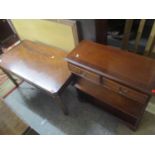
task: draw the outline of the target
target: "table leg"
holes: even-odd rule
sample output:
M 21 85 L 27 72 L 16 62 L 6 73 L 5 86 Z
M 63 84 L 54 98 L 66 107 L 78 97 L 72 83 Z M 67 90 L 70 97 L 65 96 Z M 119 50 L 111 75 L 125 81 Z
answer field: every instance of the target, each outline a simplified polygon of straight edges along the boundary
M 68 115 L 69 114 L 68 109 L 64 103 L 62 102 L 61 97 L 60 95 L 56 94 L 55 93 L 54 97 L 59 105 L 60 105 L 65 115 Z
M 11 75 L 10 73 L 2 68 L 0 68 L 9 78 L 16 86 L 17 88 L 19 85 L 16 81 Z

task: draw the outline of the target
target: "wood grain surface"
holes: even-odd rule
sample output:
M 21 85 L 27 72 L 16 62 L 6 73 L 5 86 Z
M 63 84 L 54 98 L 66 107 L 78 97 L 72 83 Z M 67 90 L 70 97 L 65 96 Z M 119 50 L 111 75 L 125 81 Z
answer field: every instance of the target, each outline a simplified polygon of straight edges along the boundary
M 150 93 L 151 95 L 151 90 L 155 88 L 155 60 L 153 59 L 138 55 L 119 49 L 108 46 L 103 45 L 88 41 L 85 40 L 80 43 L 78 47 L 73 50 L 67 57 L 66 60 L 71 63 L 79 66 L 111 79 L 127 86 L 138 90 L 146 93 Z
M 6 53 L 2 55 L 0 65 L 3 68 L 15 74 L 29 82 L 45 90 L 50 93 L 57 93 L 69 78 L 71 74 L 69 70 L 68 69 L 67 64 L 64 60 L 64 57 L 65 59 L 67 53 L 63 51 L 40 43 L 35 43 L 31 41 L 25 40 L 19 44 L 15 47 Z

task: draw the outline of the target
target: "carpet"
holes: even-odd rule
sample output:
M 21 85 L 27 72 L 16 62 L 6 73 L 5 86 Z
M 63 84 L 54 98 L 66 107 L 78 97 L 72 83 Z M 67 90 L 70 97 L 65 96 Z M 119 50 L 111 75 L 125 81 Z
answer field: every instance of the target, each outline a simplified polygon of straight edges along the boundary
M 14 90 L 16 89 L 16 87 L 13 82 L 9 79 L 5 73 L 3 73 L 3 72 L 0 68 L 0 97 L 4 98 Z M 17 78 L 17 83 L 21 84 L 22 82 L 22 80 L 14 76 L 13 76 L 16 80 Z
M 7 104 L 5 104 L 0 98 L 0 135 L 18 135 L 22 134 L 27 130 L 28 126 L 28 125 L 23 122 L 12 110 L 12 109 L 7 106 Z
M 62 95 L 62 100 L 67 106 L 69 110 L 69 115 L 65 116 L 61 110 L 60 106 L 56 103 L 54 99 L 45 92 L 40 90 L 25 82 L 23 82 L 18 89 L 17 89 L 12 93 L 5 98 L 6 102 L 16 113 L 23 120 L 32 128 L 40 134 L 57 135 L 65 134 L 70 135 L 113 135 L 155 135 L 155 97 L 153 97 L 149 103 L 139 126 L 137 130 L 133 131 L 129 128 L 121 121 L 116 117 L 107 112 L 100 108 L 89 102 L 79 100 L 77 93 L 74 87 L 70 86 L 66 88 Z

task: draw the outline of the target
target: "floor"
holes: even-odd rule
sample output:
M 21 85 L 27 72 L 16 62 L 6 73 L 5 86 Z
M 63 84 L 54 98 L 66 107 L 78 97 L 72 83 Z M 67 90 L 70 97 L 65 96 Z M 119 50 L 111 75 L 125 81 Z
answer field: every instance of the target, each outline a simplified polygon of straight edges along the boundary
M 87 135 L 118 134 L 155 134 L 155 98 L 152 98 L 151 102 L 150 102 L 145 114 L 139 127 L 137 131 L 135 132 L 131 130 L 127 127 L 118 119 L 116 117 L 97 107 L 92 104 L 86 102 L 82 102 L 78 99 L 76 91 L 72 86 L 69 86 L 64 92 L 62 96 L 63 100 L 68 107 L 70 112 L 69 116 L 65 116 L 62 112 L 60 108 L 52 98 L 44 92 L 32 86 L 25 82 L 23 82 L 19 88 L 14 91 L 5 99 L 8 105 L 16 112 L 18 116 L 26 122 L 32 128 L 40 134 L 64 135 L 65 134 Z

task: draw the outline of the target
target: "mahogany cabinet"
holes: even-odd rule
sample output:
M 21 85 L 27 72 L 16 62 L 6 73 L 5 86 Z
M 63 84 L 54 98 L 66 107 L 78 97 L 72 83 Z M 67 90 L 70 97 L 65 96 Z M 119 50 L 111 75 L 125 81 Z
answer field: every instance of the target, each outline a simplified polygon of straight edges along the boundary
M 82 41 L 72 52 L 67 55 L 66 61 L 68 62 L 68 66 L 70 70 L 76 77 L 75 87 L 81 91 L 89 95 L 95 99 L 96 103 L 101 105 L 102 107 L 118 117 L 122 120 L 126 122 L 132 129 L 136 129 L 142 117 L 149 100 L 151 96 L 151 90 L 155 88 L 155 60 L 149 58 L 124 51 L 123 50 L 100 44 L 89 41 Z

